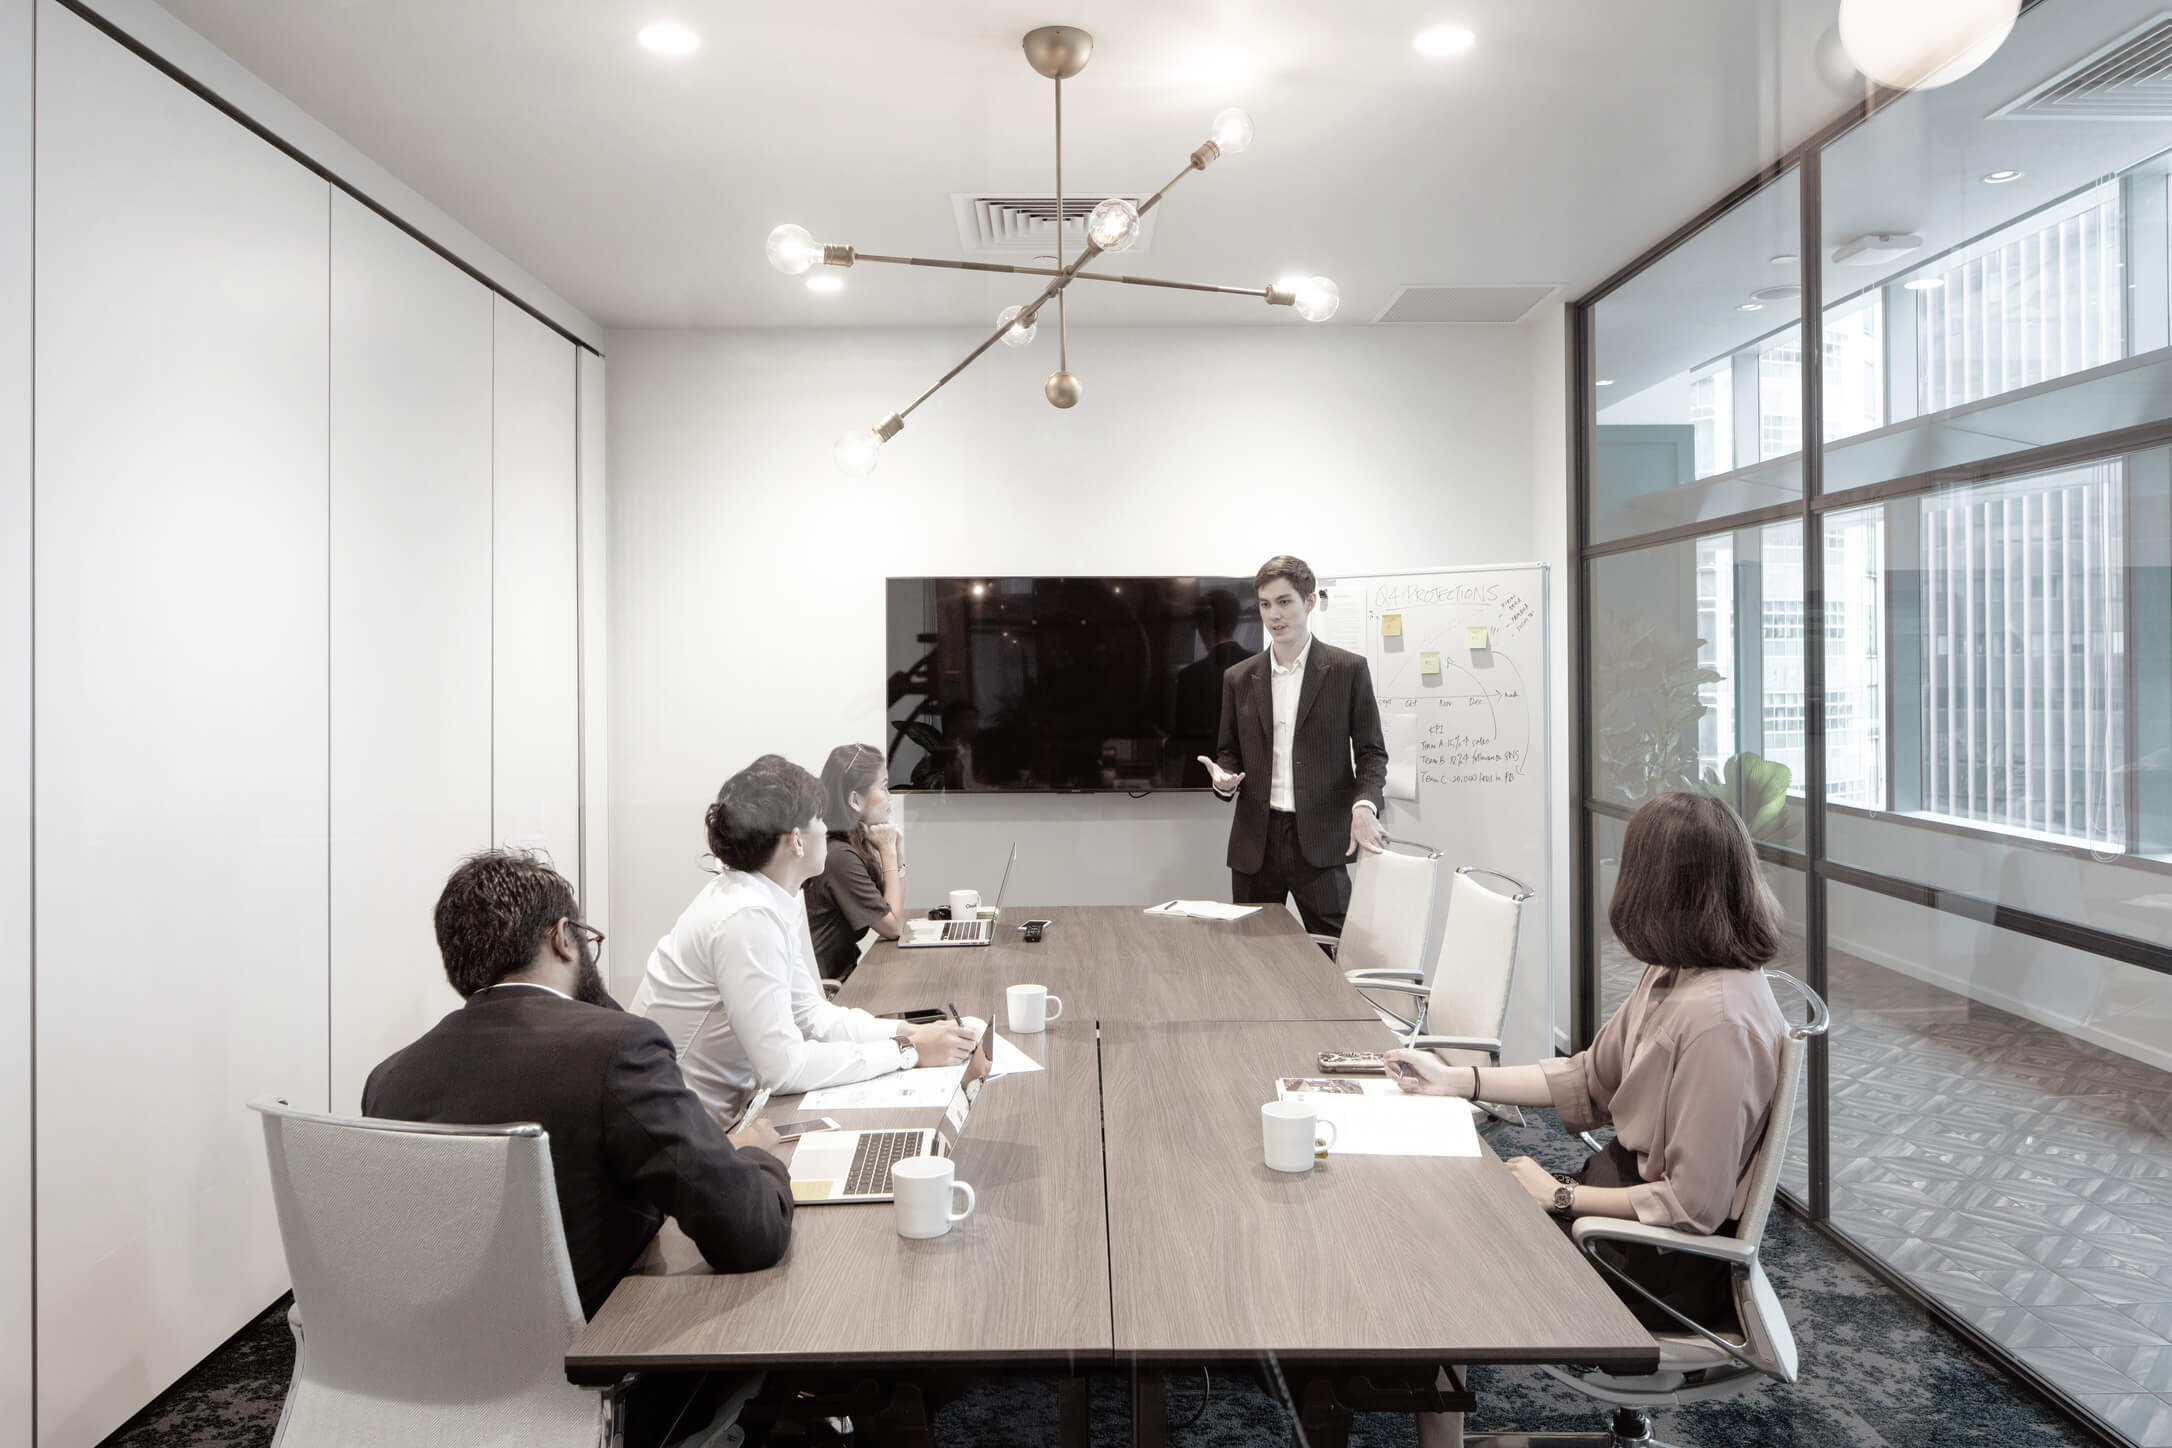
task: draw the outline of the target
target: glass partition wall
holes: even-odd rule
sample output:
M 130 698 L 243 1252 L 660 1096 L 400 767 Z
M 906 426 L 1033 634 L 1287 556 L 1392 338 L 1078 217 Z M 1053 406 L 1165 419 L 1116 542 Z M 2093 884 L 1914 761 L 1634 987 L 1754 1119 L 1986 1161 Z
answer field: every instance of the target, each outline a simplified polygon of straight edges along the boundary
M 1654 792 L 1686 787 L 1723 793 L 1746 816 L 1788 915 L 1787 968 L 1826 996 L 1836 1023 L 1814 1052 L 1784 1184 L 1792 1203 L 1915 1298 L 2109 1434 L 2140 1444 L 2172 1443 L 2172 93 L 2130 79 L 2172 45 L 2172 13 L 2130 0 L 2063 0 L 2031 6 L 1995 57 L 1955 85 L 1867 104 L 1572 309 L 1580 704 L 1576 1033 L 1585 1041 L 1638 971 L 1604 921 L 1624 819 Z M 1805 366 L 1807 317 L 1822 330 L 1816 366 Z

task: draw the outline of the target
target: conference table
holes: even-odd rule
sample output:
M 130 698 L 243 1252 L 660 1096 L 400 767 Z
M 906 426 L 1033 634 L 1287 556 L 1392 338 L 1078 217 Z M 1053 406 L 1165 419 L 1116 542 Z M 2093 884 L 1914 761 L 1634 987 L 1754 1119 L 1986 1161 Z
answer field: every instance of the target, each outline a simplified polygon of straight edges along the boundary
M 764 1272 L 717 1276 L 670 1222 L 567 1351 L 569 1379 L 599 1386 L 633 1373 L 786 1369 L 868 1373 L 1037 1371 L 1058 1377 L 1063 1442 L 1084 1442 L 1088 1369 L 1129 1369 L 1135 1444 L 1164 1441 L 1164 1372 L 1215 1363 L 1280 1373 L 1313 1442 L 1336 1442 L 1364 1400 L 1365 1385 L 1398 1374 L 1470 1407 L 1459 1369 L 1473 1363 L 1587 1363 L 1628 1375 L 1656 1366 L 1656 1344 L 1487 1146 L 1476 1159 L 1331 1155 L 1309 1174 L 1280 1174 L 1262 1163 L 1259 1110 L 1280 1075 L 1313 1074 L 1322 1049 L 1385 1049 L 1394 1038 L 1284 909 L 1268 908 L 1237 922 L 1149 916 L 1137 907 L 1007 908 L 993 947 L 870 950 L 837 999 L 878 1013 L 947 1006 L 984 1019 L 1041 1068 L 983 1082 L 954 1152 L 958 1177 L 977 1191 L 973 1216 L 935 1240 L 899 1238 L 888 1203 L 801 1206 L 786 1259 Z M 1010 1033 L 1002 996 L 1010 984 L 1042 983 L 1065 1007 L 1039 1036 Z M 934 1125 L 940 1110 L 824 1110 L 847 1129 Z M 1021 941 L 1016 921 L 1051 920 L 1042 943 Z M 777 1097 L 764 1115 L 792 1120 L 797 1098 Z

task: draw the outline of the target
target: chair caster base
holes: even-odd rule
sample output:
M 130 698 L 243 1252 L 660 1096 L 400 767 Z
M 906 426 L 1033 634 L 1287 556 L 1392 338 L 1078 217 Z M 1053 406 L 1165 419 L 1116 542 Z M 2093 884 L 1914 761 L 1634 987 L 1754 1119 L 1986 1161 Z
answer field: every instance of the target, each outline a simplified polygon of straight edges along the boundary
M 1581 1433 L 1473 1434 L 1462 1436 L 1462 1448 L 1674 1448 L 1653 1437 L 1649 1414 L 1637 1408 L 1619 1407 L 1607 1430 Z

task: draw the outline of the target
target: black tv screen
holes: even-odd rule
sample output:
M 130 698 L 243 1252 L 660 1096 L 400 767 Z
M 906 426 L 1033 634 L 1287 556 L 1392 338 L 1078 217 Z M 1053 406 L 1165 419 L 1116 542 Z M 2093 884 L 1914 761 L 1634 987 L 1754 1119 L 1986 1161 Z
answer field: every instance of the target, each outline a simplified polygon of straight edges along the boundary
M 1213 753 L 1218 731 L 1222 672 L 1263 646 L 1252 579 L 1207 577 L 982 577 L 889 579 L 887 609 L 890 781 L 893 789 L 987 792 L 1206 788 L 1209 779 L 1196 756 Z

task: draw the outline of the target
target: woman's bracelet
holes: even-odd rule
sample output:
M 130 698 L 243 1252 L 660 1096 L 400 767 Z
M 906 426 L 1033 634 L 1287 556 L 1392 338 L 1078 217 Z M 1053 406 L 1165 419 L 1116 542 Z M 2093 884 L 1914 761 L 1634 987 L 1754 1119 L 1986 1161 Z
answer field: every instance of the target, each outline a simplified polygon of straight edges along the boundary
M 1467 1099 L 1475 1101 L 1479 1098 L 1480 1090 L 1480 1083 L 1479 1068 L 1474 1065 L 1468 1068 L 1472 1073 L 1471 1090 Z

